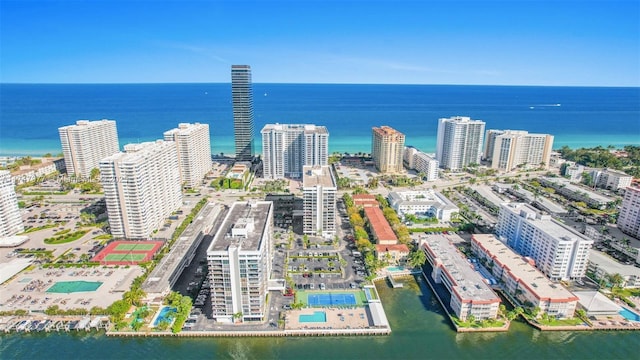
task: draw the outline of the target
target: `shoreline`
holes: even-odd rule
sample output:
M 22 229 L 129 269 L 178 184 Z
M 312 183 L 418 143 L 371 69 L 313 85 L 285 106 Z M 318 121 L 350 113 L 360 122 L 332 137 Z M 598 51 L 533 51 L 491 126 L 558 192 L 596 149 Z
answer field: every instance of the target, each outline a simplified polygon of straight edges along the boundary
M 606 147 L 612 145 L 615 149 L 620 150 L 627 146 L 640 146 L 640 140 L 630 141 L 622 141 L 618 140 L 612 141 L 602 140 L 607 138 L 618 139 L 618 135 L 600 135 L 594 134 L 592 139 L 586 141 L 582 140 L 567 141 L 561 142 L 554 140 L 554 146 L 552 151 L 559 151 L 563 146 L 567 146 L 571 149 L 592 148 L 599 146 Z M 26 149 L 21 147 L 19 148 L 5 148 L 7 145 L 6 139 L 3 139 L 2 147 L 0 147 L 0 157 L 23 157 L 27 156 L 36 157 L 42 157 L 46 154 L 49 153 L 55 156 L 62 153 L 62 149 L 58 147 L 51 147 L 52 144 L 44 145 L 47 147 L 39 147 Z M 347 147 L 350 145 L 345 144 L 331 146 L 331 142 L 329 145 L 329 154 L 338 153 L 344 154 L 345 153 L 356 154 L 360 152 L 365 154 L 371 152 L 371 147 Z M 232 145 L 226 145 L 223 147 L 216 147 L 212 146 L 212 154 L 217 156 L 221 154 L 228 156 L 236 153 Z M 16 143 L 21 146 L 25 143 L 34 142 L 34 140 L 22 139 L 10 139 L 8 144 Z M 435 145 L 427 147 L 415 146 L 419 150 L 428 153 L 435 153 Z M 147 139 L 122 139 L 121 145 L 137 142 L 151 141 Z M 256 155 L 262 155 L 261 150 L 261 146 L 256 146 Z M 406 146 L 414 146 L 411 141 L 406 141 Z M 53 140 L 44 140 L 49 144 Z M 232 136 L 230 140 L 231 144 L 233 140 Z M 366 140 L 371 140 L 368 136 Z

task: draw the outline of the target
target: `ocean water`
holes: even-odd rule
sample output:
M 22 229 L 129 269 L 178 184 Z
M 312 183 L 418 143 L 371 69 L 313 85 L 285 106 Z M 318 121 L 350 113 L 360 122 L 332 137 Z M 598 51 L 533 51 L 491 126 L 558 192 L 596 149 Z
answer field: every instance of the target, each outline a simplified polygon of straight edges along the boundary
M 5 359 L 131 359 L 306 359 L 310 360 L 343 359 L 517 359 L 521 360 L 560 359 L 637 359 L 638 333 L 633 331 L 562 332 L 540 332 L 521 322 L 514 322 L 507 333 L 481 333 L 457 334 L 444 316 L 440 306 L 423 280 L 419 278 L 419 282 L 406 281 L 403 289 L 391 289 L 382 281 L 378 287 L 392 330 L 391 336 L 369 337 L 258 338 L 114 338 L 95 333 L 74 332 L 68 333 L 0 335 L 0 358 Z
M 554 149 L 566 145 L 572 147 L 640 144 L 640 88 L 489 86 L 300 84 L 254 84 L 254 123 L 256 138 L 256 151 L 260 152 L 259 130 L 267 123 L 309 123 L 326 126 L 330 133 L 329 147 L 331 152 L 371 152 L 371 126 L 389 125 L 406 134 L 406 143 L 428 152 L 435 151 L 437 120 L 442 117 L 465 116 L 486 121 L 486 129 L 511 129 L 555 135 Z M 162 133 L 182 122 L 200 122 L 210 124 L 212 153 L 234 154 L 233 135 L 233 121 L 230 84 L 203 84 L 0 84 L 0 155 L 40 155 L 48 152 L 57 153 L 61 151 L 57 128 L 82 119 L 96 120 L 105 118 L 117 121 L 120 145 L 162 138 Z

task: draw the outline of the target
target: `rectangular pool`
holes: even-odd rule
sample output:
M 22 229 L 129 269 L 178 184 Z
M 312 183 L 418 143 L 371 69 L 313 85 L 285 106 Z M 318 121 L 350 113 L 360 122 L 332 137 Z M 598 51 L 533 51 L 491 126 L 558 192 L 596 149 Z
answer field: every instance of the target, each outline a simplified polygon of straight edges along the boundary
M 323 311 L 316 311 L 312 314 L 303 314 L 299 315 L 299 322 L 301 323 L 322 322 L 326 322 L 326 313 Z
M 625 308 L 621 308 L 623 309 L 619 311 L 619 314 L 622 316 L 626 319 L 633 321 L 640 322 L 640 316 L 637 314 Z

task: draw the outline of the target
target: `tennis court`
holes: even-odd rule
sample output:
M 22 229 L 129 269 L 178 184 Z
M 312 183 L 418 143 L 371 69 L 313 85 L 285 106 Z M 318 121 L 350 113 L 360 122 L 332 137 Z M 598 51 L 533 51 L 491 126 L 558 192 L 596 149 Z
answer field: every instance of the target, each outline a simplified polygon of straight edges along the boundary
M 309 306 L 331 306 L 352 305 L 356 305 L 356 299 L 354 294 L 350 293 L 322 293 L 318 294 L 308 294 L 308 302 Z
M 110 253 L 105 256 L 104 260 L 109 261 L 143 261 L 147 255 L 146 253 Z
M 148 251 L 153 249 L 157 245 L 155 244 L 137 244 L 123 243 L 119 243 L 114 249 L 114 251 Z
M 165 243 L 161 241 L 112 241 L 101 251 L 94 257 L 92 261 L 99 262 L 106 265 L 128 265 L 132 263 L 137 263 L 151 260 L 156 253 Z

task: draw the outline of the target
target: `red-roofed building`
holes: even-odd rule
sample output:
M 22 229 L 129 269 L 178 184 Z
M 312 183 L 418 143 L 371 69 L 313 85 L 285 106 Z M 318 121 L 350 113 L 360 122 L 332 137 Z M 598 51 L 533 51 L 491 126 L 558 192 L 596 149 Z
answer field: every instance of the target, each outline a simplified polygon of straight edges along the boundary
M 366 194 L 357 194 L 352 197 L 354 204 L 354 206 L 367 208 L 368 207 L 379 207 L 379 204 L 374 195 Z
M 385 245 L 392 245 L 397 244 L 398 240 L 393 230 L 387 221 L 381 209 L 377 207 L 365 207 L 364 210 L 366 219 L 369 224 L 370 231 L 376 244 Z
M 390 265 L 403 265 L 406 263 L 410 250 L 405 244 L 383 245 L 377 244 L 375 253 L 378 260 L 384 261 L 388 261 Z

